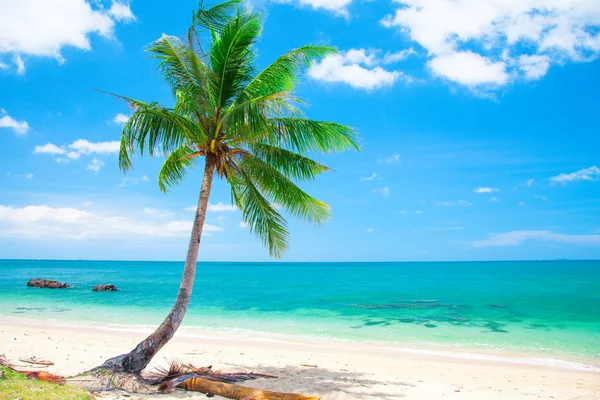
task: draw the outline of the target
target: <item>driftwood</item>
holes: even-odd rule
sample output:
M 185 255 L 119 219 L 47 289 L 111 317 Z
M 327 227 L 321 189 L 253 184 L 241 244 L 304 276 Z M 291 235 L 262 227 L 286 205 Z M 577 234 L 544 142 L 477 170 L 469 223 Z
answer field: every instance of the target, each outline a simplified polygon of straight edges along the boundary
M 189 374 L 171 380 L 160 385 L 159 390 L 163 393 L 167 393 L 171 391 L 176 387 L 185 390 L 217 395 L 235 400 L 319 400 L 319 397 L 310 397 L 298 394 L 275 392 L 247 387 L 221 382 L 215 382 L 215 381 Z
M 231 384 L 261 378 L 276 378 L 275 376 L 255 373 L 226 373 L 212 370 L 212 366 L 200 368 L 175 362 L 171 364 L 169 371 L 161 370 L 154 374 L 154 383 L 159 385 L 159 390 L 162 394 L 172 392 L 175 388 L 217 395 L 235 400 L 320 400 L 316 397 L 310 397 L 298 394 L 275 392 Z
M 19 358 L 19 361 L 30 364 L 45 366 L 50 366 L 54 365 L 54 363 L 50 361 L 46 360 L 39 360 L 34 356 L 27 359 L 28 358 Z

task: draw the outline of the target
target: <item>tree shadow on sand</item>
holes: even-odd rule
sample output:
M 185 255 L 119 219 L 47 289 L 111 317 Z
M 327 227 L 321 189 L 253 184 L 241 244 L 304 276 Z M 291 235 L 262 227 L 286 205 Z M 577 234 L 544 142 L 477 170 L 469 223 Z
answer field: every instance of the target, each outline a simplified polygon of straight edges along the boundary
M 286 392 L 293 388 L 293 392 L 311 395 L 318 393 L 324 400 L 333 399 L 337 400 L 348 399 L 379 399 L 390 400 L 405 397 L 404 391 L 406 387 L 413 387 L 413 384 L 396 380 L 390 381 L 373 380 L 366 374 L 342 370 L 336 371 L 323 368 L 299 367 L 293 366 L 277 367 L 258 365 L 255 370 L 265 374 L 277 376 L 279 379 L 263 379 L 244 383 L 247 386 L 274 391 Z

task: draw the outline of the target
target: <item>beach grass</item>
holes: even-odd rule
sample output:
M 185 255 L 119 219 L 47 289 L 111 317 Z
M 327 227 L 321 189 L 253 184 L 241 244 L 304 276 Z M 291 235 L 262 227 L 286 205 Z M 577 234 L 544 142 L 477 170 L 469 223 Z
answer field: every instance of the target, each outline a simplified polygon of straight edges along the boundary
M 0 399 L 14 400 L 18 399 L 23 400 L 89 400 L 94 398 L 84 390 L 70 385 L 60 385 L 28 379 L 27 378 L 4 367 L 0 367 Z

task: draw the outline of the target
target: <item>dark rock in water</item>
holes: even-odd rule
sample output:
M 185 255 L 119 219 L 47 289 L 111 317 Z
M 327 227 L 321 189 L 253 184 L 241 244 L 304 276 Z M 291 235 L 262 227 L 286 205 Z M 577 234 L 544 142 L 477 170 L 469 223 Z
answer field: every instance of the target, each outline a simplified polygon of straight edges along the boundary
M 58 289 L 63 288 L 68 288 L 71 286 L 67 284 L 53 280 L 49 280 L 37 278 L 36 279 L 32 279 L 28 281 L 27 286 L 31 287 L 46 288 Z
M 94 286 L 92 290 L 97 292 L 110 291 L 116 291 L 118 290 L 116 286 L 112 284 L 102 284 Z

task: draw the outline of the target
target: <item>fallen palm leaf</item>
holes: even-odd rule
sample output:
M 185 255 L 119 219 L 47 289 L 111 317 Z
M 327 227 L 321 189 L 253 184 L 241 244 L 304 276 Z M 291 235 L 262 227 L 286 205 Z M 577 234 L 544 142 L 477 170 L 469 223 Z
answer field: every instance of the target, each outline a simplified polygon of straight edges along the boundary
M 66 381 L 65 378 L 43 371 L 27 371 L 15 369 L 8 361 L 4 355 L 0 355 L 0 364 L 13 372 L 20 374 L 30 379 L 63 385 Z
M 55 364 L 51 361 L 45 360 L 39 360 L 34 356 L 27 359 L 28 358 L 19 358 L 19 361 L 24 362 L 30 364 L 46 366 L 51 366 Z

